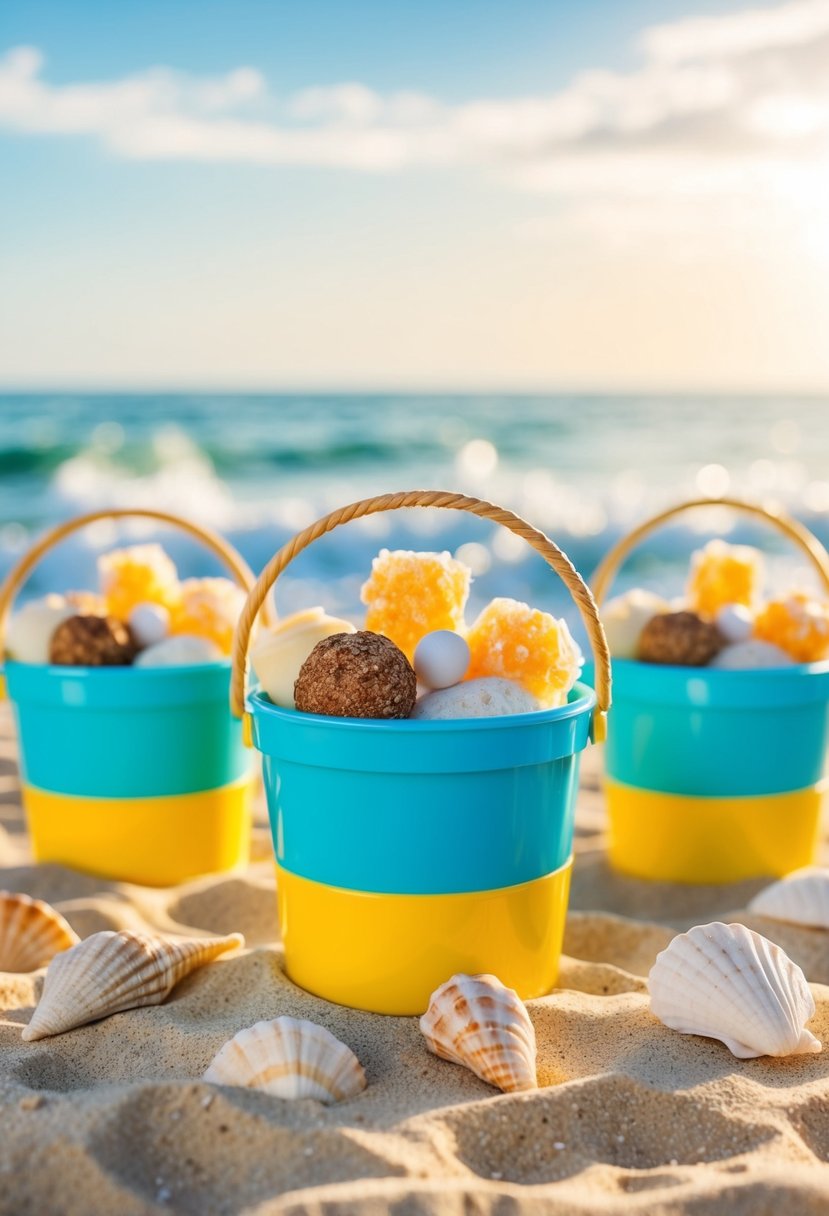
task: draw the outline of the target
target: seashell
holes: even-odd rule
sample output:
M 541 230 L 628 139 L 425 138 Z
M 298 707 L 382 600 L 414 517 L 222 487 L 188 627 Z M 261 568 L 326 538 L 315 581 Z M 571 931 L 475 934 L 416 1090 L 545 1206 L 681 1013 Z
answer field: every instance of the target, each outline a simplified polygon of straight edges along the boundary
M 749 910 L 769 918 L 805 926 L 829 930 L 829 869 L 817 867 L 807 867 L 792 873 L 762 890 L 748 905 Z
M 367 1087 L 364 1071 L 353 1052 L 326 1029 L 309 1021 L 281 1017 L 271 1021 L 262 1021 L 239 1032 L 220 1049 L 204 1075 L 204 1080 L 214 1084 L 251 1088 L 285 1099 L 312 1098 L 328 1104 L 355 1096 Z
M 30 1041 L 61 1033 L 125 1010 L 162 1003 L 180 980 L 197 968 L 212 961 L 222 954 L 245 943 L 240 933 L 218 938 L 173 940 L 127 931 L 103 931 L 94 934 L 54 958 L 47 969 L 42 995 L 29 1023 L 23 1030 L 22 1039 Z
M 666 1025 L 685 1034 L 695 1034 L 721 1040 L 735 1056 L 742 1059 L 819 1052 L 822 1044 L 804 1025 L 815 1014 L 815 1003 L 802 970 L 776 945 L 741 924 L 713 923 L 696 927 L 674 938 L 658 956 L 648 978 L 651 1011 Z
M 30 972 L 46 965 L 56 954 L 77 944 L 80 939 L 63 917 L 47 903 L 22 894 L 0 891 L 0 972 Z
M 428 1010 L 420 1019 L 420 1029 L 426 1038 L 429 1049 L 441 1058 L 463 1065 L 483 1080 L 507 1093 L 537 1088 L 535 1032 L 526 1007 L 514 991 L 504 986 L 495 976 L 457 974 L 432 993 Z

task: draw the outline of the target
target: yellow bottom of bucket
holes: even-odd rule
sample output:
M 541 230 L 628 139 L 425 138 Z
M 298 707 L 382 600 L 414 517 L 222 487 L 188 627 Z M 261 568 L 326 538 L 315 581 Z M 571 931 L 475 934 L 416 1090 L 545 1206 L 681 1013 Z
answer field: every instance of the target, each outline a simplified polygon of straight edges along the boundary
M 609 855 L 614 868 L 637 877 L 654 880 L 700 884 L 730 883 L 757 877 L 778 877 L 812 863 L 816 855 L 825 782 L 806 789 L 774 795 L 724 798 L 683 796 L 637 788 L 606 780 L 610 833 Z
M 526 1000 L 549 992 L 556 980 L 566 915 L 571 867 L 572 862 L 537 880 L 507 888 L 462 894 L 408 895 L 364 893 L 317 883 L 277 867 L 279 914 L 289 977 L 299 986 L 324 999 L 347 1006 L 384 1014 L 413 1015 L 425 1012 L 433 990 L 455 973 L 492 973 Z
M 60 864 L 107 878 L 151 886 L 173 885 L 199 874 L 230 870 L 246 864 L 249 858 L 252 778 L 248 777 L 220 788 L 180 795 L 145 798 L 88 798 L 54 793 L 27 785 L 23 792 L 35 860 Z

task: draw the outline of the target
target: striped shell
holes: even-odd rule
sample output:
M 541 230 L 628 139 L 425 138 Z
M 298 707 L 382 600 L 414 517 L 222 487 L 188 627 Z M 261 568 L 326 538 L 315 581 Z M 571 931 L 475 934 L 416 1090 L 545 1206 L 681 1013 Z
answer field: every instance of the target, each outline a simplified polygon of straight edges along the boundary
M 63 917 L 47 903 L 22 894 L 0 891 L 0 972 L 31 972 L 43 967 L 58 953 L 75 945 L 80 939 Z
M 354 1053 L 324 1028 L 309 1021 L 281 1017 L 272 1021 L 263 1021 L 241 1031 L 221 1048 L 204 1075 L 204 1081 L 216 1084 L 257 1089 L 285 1099 L 312 1098 L 328 1104 L 355 1096 L 367 1086 L 364 1071 Z
M 769 918 L 800 925 L 829 930 L 829 868 L 808 867 L 793 873 L 765 888 L 749 904 L 749 910 Z
M 457 974 L 433 992 L 428 1010 L 420 1019 L 420 1029 L 426 1038 L 429 1049 L 441 1058 L 463 1065 L 483 1080 L 506 1092 L 537 1089 L 535 1032 L 526 1007 L 514 991 L 506 987 L 494 976 Z
M 659 954 L 648 978 L 652 1013 L 667 1026 L 682 1033 L 699 1035 L 721 1040 L 738 1059 L 820 1052 L 822 1043 L 804 1026 L 815 1014 L 815 1003 L 802 970 L 775 944 L 741 924 L 713 923 L 693 928 L 673 939 L 665 950 Z
M 218 938 L 189 939 L 175 941 L 128 931 L 103 931 L 92 935 L 53 959 L 46 973 L 41 999 L 22 1035 L 24 1040 L 30 1041 L 61 1033 L 125 1010 L 161 1003 L 181 979 L 197 968 L 212 961 L 222 954 L 245 943 L 240 933 Z

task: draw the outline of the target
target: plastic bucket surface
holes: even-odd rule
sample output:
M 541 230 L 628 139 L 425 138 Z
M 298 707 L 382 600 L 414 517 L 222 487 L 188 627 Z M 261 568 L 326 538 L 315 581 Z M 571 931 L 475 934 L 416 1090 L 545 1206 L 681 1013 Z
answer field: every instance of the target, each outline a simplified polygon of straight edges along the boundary
M 17 721 L 24 797 L 36 857 L 119 879 L 158 885 L 176 882 L 199 873 L 232 868 L 247 861 L 250 814 L 251 755 L 243 746 L 241 725 L 228 710 L 230 663 L 164 668 L 76 668 L 8 662 L 4 673 Z
M 610 855 L 615 867 L 637 876 L 670 881 L 711 883 L 782 874 L 813 862 L 818 839 L 829 728 L 829 662 L 742 671 L 663 666 L 618 659 L 614 663 L 614 706 L 609 725 L 605 761 L 610 830 Z
M 320 996 L 380 1012 L 421 1013 L 433 988 L 455 970 L 494 972 L 527 997 L 550 989 L 557 969 L 570 864 L 579 754 L 587 744 L 595 694 L 577 684 L 566 707 L 504 718 L 385 722 L 325 717 L 277 708 L 261 693 L 249 697 L 254 743 L 263 752 L 265 783 L 280 878 L 280 903 L 287 968 L 292 978 Z M 342 945 L 352 976 L 333 962 Z

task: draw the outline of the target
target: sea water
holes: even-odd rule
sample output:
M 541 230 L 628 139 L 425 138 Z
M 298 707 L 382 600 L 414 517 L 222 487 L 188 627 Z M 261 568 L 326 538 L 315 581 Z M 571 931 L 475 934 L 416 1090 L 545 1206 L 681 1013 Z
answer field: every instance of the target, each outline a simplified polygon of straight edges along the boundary
M 612 542 L 639 519 L 682 498 L 726 493 L 775 501 L 795 513 L 829 544 L 829 398 L 779 397 L 507 395 L 97 394 L 0 395 L 0 571 L 5 572 L 40 529 L 77 513 L 109 506 L 153 506 L 179 512 L 220 530 L 235 543 L 256 571 L 290 535 L 327 511 L 368 495 L 414 488 L 461 490 L 508 506 L 554 538 L 587 577 Z M 471 610 L 500 593 L 558 611 L 568 610 L 561 584 L 521 541 L 489 524 L 455 512 L 417 510 L 375 517 L 334 532 L 300 556 L 281 579 L 277 602 L 284 611 L 319 602 L 336 612 L 359 613 L 359 589 L 380 546 L 448 550 L 467 560 L 475 574 Z M 806 577 L 804 563 L 771 533 L 719 510 L 695 513 L 646 544 L 623 569 L 618 586 L 645 583 L 672 593 L 681 589 L 689 554 L 708 534 L 759 543 L 770 553 L 772 577 L 785 582 Z M 32 577 L 27 594 L 95 584 L 95 553 L 125 538 L 163 540 L 186 574 L 216 572 L 213 560 L 171 534 L 140 526 L 124 531 L 103 525 L 61 547 Z

